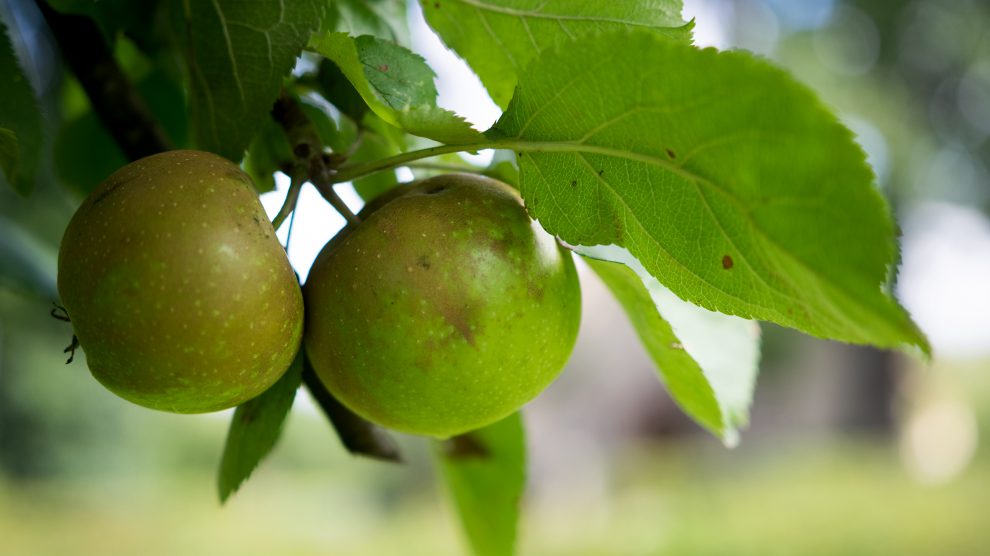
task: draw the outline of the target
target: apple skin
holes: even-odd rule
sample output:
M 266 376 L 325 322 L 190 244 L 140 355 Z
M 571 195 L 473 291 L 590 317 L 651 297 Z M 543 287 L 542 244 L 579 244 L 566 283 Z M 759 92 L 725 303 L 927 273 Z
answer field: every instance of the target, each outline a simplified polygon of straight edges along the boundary
M 71 219 L 61 243 L 58 264 L 58 289 L 94 378 L 117 395 L 145 407 L 180 413 L 210 412 L 235 406 L 263 392 L 285 372 L 300 347 L 303 319 L 302 296 L 296 277 L 246 174 L 226 159 L 201 151 L 170 151 L 138 160 L 118 170 L 90 194 Z
M 303 292 L 308 313 L 303 343 L 315 371 L 330 391 L 351 410 L 371 421 L 400 431 L 444 438 L 478 428 L 507 416 L 538 395 L 559 375 L 574 345 L 580 320 L 580 289 L 571 254 L 529 218 L 516 191 L 501 182 L 475 175 L 451 174 L 426 179 L 372 213 L 358 227 L 348 228 L 325 246 L 312 267 Z

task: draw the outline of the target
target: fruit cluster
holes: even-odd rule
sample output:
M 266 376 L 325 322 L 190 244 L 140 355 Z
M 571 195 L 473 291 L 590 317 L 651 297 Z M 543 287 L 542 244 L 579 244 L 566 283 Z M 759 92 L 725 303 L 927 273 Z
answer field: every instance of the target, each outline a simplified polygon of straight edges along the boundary
M 266 390 L 286 371 L 303 343 L 311 365 L 330 392 L 354 412 L 375 423 L 406 432 L 444 437 L 481 427 L 510 414 L 543 390 L 560 372 L 575 342 L 580 314 L 580 291 L 571 255 L 529 218 L 517 193 L 505 184 L 481 176 L 456 174 L 433 177 L 400 189 L 356 226 L 345 228 L 322 249 L 302 289 L 246 174 L 228 160 L 199 151 L 171 151 L 133 162 L 113 174 L 82 203 L 65 232 L 58 260 L 58 288 L 93 375 L 110 390 L 128 400 L 150 408 L 183 413 L 215 411 L 241 404 Z

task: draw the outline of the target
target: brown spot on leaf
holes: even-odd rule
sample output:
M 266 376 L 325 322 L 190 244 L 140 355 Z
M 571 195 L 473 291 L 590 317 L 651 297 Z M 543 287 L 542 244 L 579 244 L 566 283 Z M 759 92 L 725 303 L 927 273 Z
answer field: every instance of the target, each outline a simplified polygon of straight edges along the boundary
M 572 188 L 577 186 L 577 180 L 571 180 L 570 184 Z
M 734 261 L 730 255 L 727 254 L 722 257 L 722 265 L 723 269 L 727 270 L 731 269 L 734 265 Z
M 667 155 L 670 159 L 676 159 L 677 157 L 676 153 L 671 149 L 666 147 L 665 151 Z
M 444 443 L 446 457 L 453 460 L 474 459 L 485 459 L 490 458 L 491 454 L 489 449 L 480 438 L 471 433 L 455 436 Z
M 389 66 L 387 64 L 383 64 L 377 67 L 377 69 L 381 72 L 386 72 L 389 70 Z
M 420 255 L 417 260 L 417 266 L 425 270 L 429 270 L 431 267 L 430 261 L 426 255 Z

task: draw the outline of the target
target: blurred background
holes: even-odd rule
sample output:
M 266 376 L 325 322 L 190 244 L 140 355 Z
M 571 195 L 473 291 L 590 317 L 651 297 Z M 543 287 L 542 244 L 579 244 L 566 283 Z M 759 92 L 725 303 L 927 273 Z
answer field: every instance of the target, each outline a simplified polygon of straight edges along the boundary
M 931 339 L 936 356 L 930 365 L 909 356 L 817 340 L 764 324 L 764 352 L 750 426 L 737 449 L 728 450 L 686 419 L 670 401 L 621 309 L 591 273 L 583 271 L 584 315 L 578 346 L 562 377 L 526 409 L 531 476 L 521 530 L 521 555 L 663 555 L 755 554 L 964 555 L 990 554 L 986 509 L 990 496 L 990 226 L 990 4 L 976 0 L 805 0 L 685 0 L 685 19 L 696 18 L 695 41 L 703 46 L 746 49 L 773 59 L 816 90 L 858 136 L 892 205 L 902 230 L 902 260 L 896 293 Z M 215 493 L 215 474 L 230 413 L 185 417 L 149 411 L 115 398 L 90 377 L 83 359 L 64 365 L 71 328 L 48 315 L 55 293 L 55 260 L 61 233 L 79 199 L 69 178 L 48 167 L 34 195 L 23 199 L 0 183 L 0 553 L 14 555 L 255 555 L 453 555 L 465 553 L 458 526 L 435 479 L 423 441 L 402 437 L 408 465 L 396 466 L 356 459 L 346 454 L 305 393 L 300 393 L 279 447 L 223 509 Z M 54 141 L 43 148 L 46 161 L 71 155 L 72 140 L 94 136 L 85 101 L 63 68 L 32 2 L 0 0 L 0 11 L 42 100 Z M 500 114 L 466 66 L 443 48 L 412 5 L 409 15 L 414 45 L 438 72 L 441 103 L 486 129 Z M 314 192 L 306 191 L 297 218 L 289 254 L 301 273 L 341 222 Z M 265 195 L 264 204 L 274 214 L 285 189 Z

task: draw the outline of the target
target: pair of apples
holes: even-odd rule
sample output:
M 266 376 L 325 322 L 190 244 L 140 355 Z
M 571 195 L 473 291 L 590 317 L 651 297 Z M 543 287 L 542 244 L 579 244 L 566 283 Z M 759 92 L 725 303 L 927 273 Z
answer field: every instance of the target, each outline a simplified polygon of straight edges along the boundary
M 574 346 L 580 315 L 580 291 L 571 255 L 527 216 L 519 195 L 507 185 L 481 176 L 455 174 L 434 177 L 405 188 L 355 227 L 347 227 L 324 247 L 301 288 L 247 175 L 228 160 L 199 151 L 171 151 L 130 163 L 108 178 L 82 204 L 66 229 L 59 255 L 58 288 L 93 375 L 111 391 L 139 405 L 181 413 L 208 412 L 235 406 L 263 392 L 285 372 L 303 343 L 311 363 L 328 390 L 352 410 L 370 421 L 405 432 L 444 437 L 481 427 L 510 414 L 543 390 L 559 373 Z

